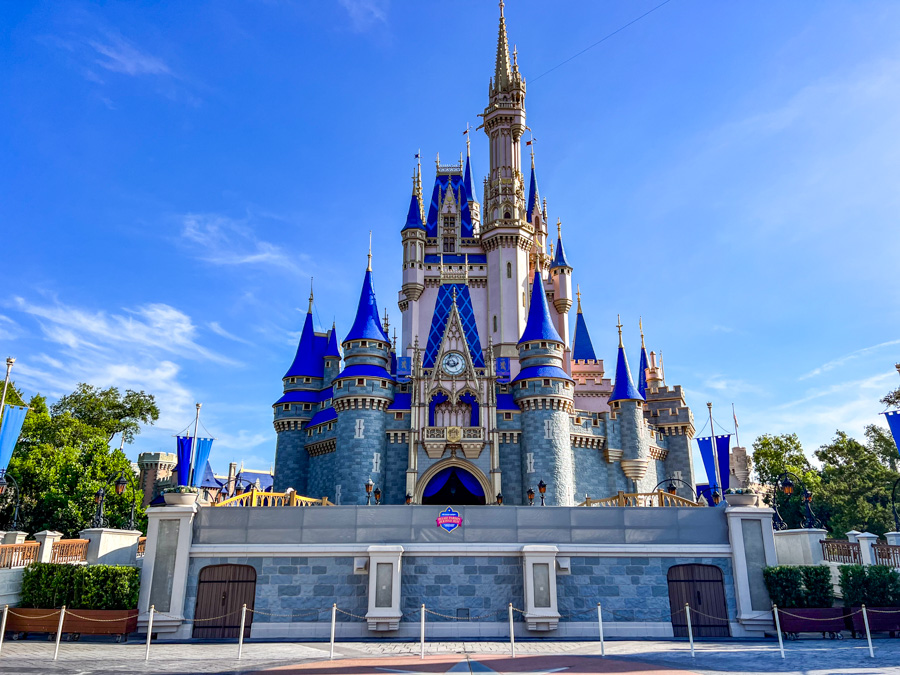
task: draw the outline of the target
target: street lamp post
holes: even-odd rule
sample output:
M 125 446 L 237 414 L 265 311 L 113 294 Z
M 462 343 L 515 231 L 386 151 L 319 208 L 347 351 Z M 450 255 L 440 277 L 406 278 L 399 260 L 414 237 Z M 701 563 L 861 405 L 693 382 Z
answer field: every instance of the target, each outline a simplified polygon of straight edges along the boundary
M 135 526 L 136 494 L 136 485 L 134 475 L 127 470 L 123 469 L 108 476 L 104 484 L 95 494 L 95 500 L 97 507 L 92 522 L 92 527 L 97 528 L 104 527 L 107 523 L 104 513 L 104 509 L 107 487 L 112 484 L 117 495 L 122 495 L 129 482 L 132 486 L 132 502 L 129 520 L 129 529 L 133 530 Z
M 366 498 L 366 505 L 369 506 L 371 505 L 371 496 L 374 484 L 370 477 L 365 484 Z
M 17 523 L 19 508 L 20 491 L 17 483 L 13 476 L 4 471 L 0 473 L 0 495 L 4 495 L 9 481 L 11 481 L 15 490 L 16 495 L 13 518 L 11 527 L 14 532 L 17 528 L 18 523 Z
M 545 495 L 547 486 L 545 482 L 541 480 L 538 485 L 538 489 L 540 494 L 541 506 L 545 506 Z
M 533 506 L 534 502 L 535 492 L 533 488 L 529 487 L 526 494 L 528 499 L 529 505 L 528 503 L 529 506 Z
M 780 514 L 777 503 L 777 496 L 780 489 L 788 497 L 793 496 L 795 480 L 802 490 L 801 499 L 804 506 L 804 518 L 800 525 L 802 529 L 814 529 L 819 524 L 811 509 L 812 494 L 805 486 L 800 478 L 792 472 L 784 472 L 775 478 L 772 499 L 772 505 L 774 510 L 773 519 L 773 529 L 778 530 L 787 529 L 787 524 Z
M 672 495 L 677 495 L 677 487 L 674 483 L 678 482 L 684 484 L 693 495 L 694 488 L 689 483 L 682 479 L 672 477 L 661 480 L 654 488 L 653 491 L 656 492 L 662 485 L 667 483 L 665 491 Z

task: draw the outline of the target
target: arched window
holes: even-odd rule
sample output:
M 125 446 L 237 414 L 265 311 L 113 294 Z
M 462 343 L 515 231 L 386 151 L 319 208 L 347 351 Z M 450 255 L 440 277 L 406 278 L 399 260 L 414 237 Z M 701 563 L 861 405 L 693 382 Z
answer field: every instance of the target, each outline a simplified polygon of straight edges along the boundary
M 511 219 L 511 213 L 508 211 L 507 210 L 504 214 L 504 218 L 507 219 Z
M 512 277 L 512 267 L 511 262 L 507 262 L 507 278 L 511 279 Z
M 497 333 L 498 328 L 498 324 L 497 317 L 495 314 L 493 317 L 493 331 Z

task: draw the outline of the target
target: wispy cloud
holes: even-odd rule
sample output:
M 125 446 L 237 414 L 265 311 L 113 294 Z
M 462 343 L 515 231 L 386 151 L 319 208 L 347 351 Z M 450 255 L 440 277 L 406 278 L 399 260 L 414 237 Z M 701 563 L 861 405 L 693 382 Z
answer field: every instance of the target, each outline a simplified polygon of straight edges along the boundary
M 244 344 L 251 345 L 252 343 L 245 339 L 235 335 L 226 330 L 217 322 L 210 322 L 208 325 L 211 331 L 220 336 L 233 341 Z
M 198 258 L 213 264 L 230 266 L 239 265 L 262 265 L 275 266 L 298 274 L 302 271 L 297 261 L 308 262 L 308 257 L 304 255 L 288 256 L 282 248 L 274 244 L 257 238 L 253 231 L 246 222 L 221 215 L 208 213 L 204 214 L 191 213 L 181 216 L 182 227 L 181 236 L 182 242 L 194 248 Z
M 21 332 L 21 328 L 19 326 L 14 320 L 4 315 L 0 314 L 0 339 L 7 340 L 13 340 L 20 336 Z
M 387 25 L 387 12 L 389 5 L 389 0 L 340 0 L 340 3 L 348 13 L 353 30 L 357 32 L 363 32 L 368 30 L 379 24 L 383 25 Z
M 802 381 L 832 370 L 841 366 L 850 361 L 872 353 L 889 346 L 900 345 L 900 339 L 880 343 L 876 345 L 860 349 L 828 362 L 797 378 Z
M 135 44 L 127 40 L 119 34 L 110 32 L 106 34 L 104 41 L 87 39 L 87 43 L 100 57 L 94 59 L 94 63 L 107 70 L 132 76 L 149 75 L 171 75 L 172 71 L 162 59 L 140 50 Z

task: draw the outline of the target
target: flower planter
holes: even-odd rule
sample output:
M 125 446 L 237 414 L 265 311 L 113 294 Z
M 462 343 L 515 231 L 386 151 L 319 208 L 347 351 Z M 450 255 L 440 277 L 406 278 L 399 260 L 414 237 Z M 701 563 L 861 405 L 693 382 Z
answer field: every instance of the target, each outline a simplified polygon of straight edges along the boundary
M 198 493 L 180 493 L 170 492 L 163 495 L 166 505 L 181 506 L 189 506 L 193 504 L 197 501 Z
M 895 632 L 900 631 L 900 607 L 867 607 L 867 616 L 870 632 Z M 852 615 L 852 630 L 856 633 L 865 636 L 865 622 L 860 607 L 853 607 L 851 611 L 858 612 Z
M 92 635 L 116 635 L 121 642 L 130 634 L 137 630 L 137 610 L 101 610 L 74 609 L 66 611 L 62 629 L 63 634 L 68 634 L 70 639 L 78 639 L 81 634 Z M 14 639 L 24 638 L 29 633 L 56 633 L 59 625 L 60 611 L 55 609 L 41 609 L 9 608 L 6 629 Z
M 839 607 L 835 608 L 801 608 L 779 609 L 779 619 L 782 632 L 787 633 L 793 633 L 814 632 L 839 634 L 841 631 L 850 629 L 844 615 L 850 612 L 844 608 Z
M 733 506 L 756 506 L 757 500 L 757 494 L 729 494 L 725 493 L 725 499 L 728 505 Z

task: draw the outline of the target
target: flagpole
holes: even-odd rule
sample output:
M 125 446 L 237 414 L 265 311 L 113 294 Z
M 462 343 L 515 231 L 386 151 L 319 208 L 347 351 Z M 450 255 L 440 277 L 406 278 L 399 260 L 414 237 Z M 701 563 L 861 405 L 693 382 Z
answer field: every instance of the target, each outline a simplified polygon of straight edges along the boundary
M 713 457 L 713 462 L 715 470 L 715 474 L 716 490 L 721 489 L 721 483 L 718 459 L 717 447 L 716 447 L 714 426 L 712 412 L 712 403 L 708 402 L 707 404 L 709 412 L 711 435 L 711 441 Z
M 0 398 L 0 422 L 2 422 L 2 418 L 5 408 L 5 401 L 7 393 L 8 384 L 9 384 L 11 370 L 16 359 L 12 357 L 7 357 L 6 362 L 7 367 L 5 379 L 2 394 L 2 398 Z
M 735 423 L 735 431 L 736 443 L 736 447 L 741 447 L 739 442 L 738 425 L 736 418 L 735 407 L 733 402 L 732 406 L 733 410 L 733 419 Z
M 198 431 L 200 411 L 202 404 L 198 402 L 196 405 L 196 413 L 194 434 L 192 443 L 189 479 L 189 486 L 192 486 L 195 468 L 194 464 L 196 457 L 196 451 Z

